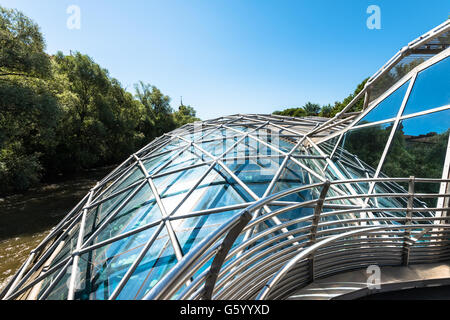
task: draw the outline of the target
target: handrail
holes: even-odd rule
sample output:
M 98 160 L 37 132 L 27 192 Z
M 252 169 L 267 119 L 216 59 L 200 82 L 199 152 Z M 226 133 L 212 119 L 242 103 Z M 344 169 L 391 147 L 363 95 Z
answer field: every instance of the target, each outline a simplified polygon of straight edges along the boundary
M 206 238 L 196 247 L 197 249 L 191 251 L 186 255 L 183 258 L 177 265 L 146 294 L 143 300 L 147 300 L 166 299 L 177 292 L 181 286 L 189 280 L 190 275 L 187 271 L 191 270 L 197 259 L 213 244 L 223 235 L 227 232 L 232 233 L 234 228 L 242 229 L 251 218 L 251 216 L 247 210 L 243 210 L 242 214 L 236 216 L 229 221 L 221 228 L 216 232 L 211 234 Z
M 360 229 L 329 237 L 317 243 L 306 249 L 297 255 L 292 259 L 272 277 L 268 283 L 266 284 L 257 297 L 257 300 L 264 300 L 268 298 L 270 294 L 283 279 L 283 277 L 287 275 L 289 271 L 291 271 L 299 261 L 307 258 L 312 255 L 318 250 L 338 240 L 357 235 L 366 234 L 376 231 L 386 230 L 393 229 L 404 229 L 419 228 L 421 227 L 426 228 L 430 227 L 426 225 L 418 225 L 414 226 L 408 225 L 403 225 L 401 226 L 391 226 L 373 227 Z M 440 225 L 441 229 L 442 228 L 450 229 L 450 224 Z
M 264 279 L 265 273 L 253 276 L 248 268 L 253 263 L 257 261 L 258 251 L 263 257 L 274 253 L 272 247 L 259 251 L 267 246 L 264 242 L 257 245 L 254 250 L 254 254 L 244 254 L 236 257 L 236 253 L 254 245 L 262 237 L 257 234 L 238 245 L 230 252 L 231 247 L 238 234 L 267 221 L 272 217 L 288 211 L 303 207 L 316 208 L 314 215 L 302 217 L 299 221 L 312 221 L 311 225 L 282 233 L 277 237 L 283 245 L 283 240 L 292 245 L 286 249 L 282 249 L 279 256 L 284 252 L 291 252 L 290 256 L 297 250 L 302 250 L 300 254 L 304 255 L 324 245 L 352 235 L 378 230 L 390 232 L 383 233 L 383 237 L 392 236 L 401 236 L 393 230 L 409 230 L 426 227 L 427 233 L 440 244 L 439 234 L 445 233 L 450 226 L 443 223 L 434 225 L 434 221 L 449 221 L 450 217 L 441 217 L 427 216 L 413 217 L 408 213 L 417 212 L 434 212 L 449 209 L 441 208 L 413 207 L 411 200 L 418 196 L 431 198 L 450 197 L 450 194 L 434 194 L 407 192 L 403 193 L 363 194 L 358 194 L 351 196 L 328 196 L 326 186 L 354 183 L 391 183 L 410 182 L 412 177 L 407 178 L 371 178 L 328 181 L 302 186 L 280 192 L 254 202 L 205 239 L 185 256 L 143 299 L 153 299 L 190 298 L 204 299 L 232 297 L 231 293 L 236 291 L 231 284 L 223 280 L 239 279 L 238 274 L 243 272 L 241 286 L 245 287 L 246 279 L 259 278 Z M 328 201 L 346 200 L 350 201 L 357 198 L 375 198 L 381 195 L 388 197 L 394 197 L 410 199 L 408 207 L 403 208 L 393 207 L 385 208 L 369 207 L 349 208 L 327 212 L 322 212 L 321 205 Z M 251 220 L 252 213 L 286 196 L 307 190 L 318 190 L 322 187 L 322 194 L 316 199 L 286 206 L 271 212 L 267 212 Z M 343 214 L 356 214 L 369 211 L 376 212 L 408 212 L 407 216 L 403 217 L 387 216 L 387 215 L 371 218 L 355 217 L 341 220 L 319 221 L 323 218 L 333 218 Z M 295 219 L 267 229 L 264 234 L 278 232 L 287 226 L 299 223 Z M 450 179 L 415 178 L 414 182 L 429 183 L 449 183 Z M 195 273 L 208 261 L 214 257 L 212 266 L 199 275 Z M 272 262 L 267 266 L 273 268 L 277 266 L 278 261 Z M 318 239 L 305 244 L 304 239 Z M 361 223 L 368 223 L 365 228 L 361 229 Z M 218 288 L 222 288 L 222 293 L 217 295 Z M 224 236 L 230 240 L 220 242 Z M 402 241 L 406 241 L 408 237 L 401 237 Z M 403 243 L 401 247 L 410 248 Z M 227 262 L 226 269 L 221 267 Z M 187 285 L 180 293 L 181 287 Z M 301 235 L 292 238 L 296 233 Z M 300 245 L 295 241 L 303 241 Z M 278 280 L 283 280 L 281 274 Z

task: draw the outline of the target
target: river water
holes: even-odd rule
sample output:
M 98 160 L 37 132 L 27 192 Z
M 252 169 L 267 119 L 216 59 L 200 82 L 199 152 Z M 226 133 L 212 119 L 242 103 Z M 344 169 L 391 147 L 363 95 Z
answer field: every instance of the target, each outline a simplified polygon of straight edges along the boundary
M 28 257 L 30 252 L 43 240 L 50 230 L 54 226 L 74 207 L 95 184 L 111 171 L 113 167 L 108 167 L 81 173 L 75 178 L 44 185 L 29 191 L 25 194 L 0 198 L 0 292 L 7 283 Z

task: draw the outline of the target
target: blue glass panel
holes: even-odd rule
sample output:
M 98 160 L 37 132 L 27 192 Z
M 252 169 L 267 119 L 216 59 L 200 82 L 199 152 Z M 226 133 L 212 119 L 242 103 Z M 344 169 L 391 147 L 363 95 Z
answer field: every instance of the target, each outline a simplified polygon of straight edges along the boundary
M 211 141 L 201 143 L 201 146 L 204 150 L 216 157 L 220 156 L 226 151 L 230 148 L 232 147 L 235 142 L 233 139 L 225 139 L 221 140 Z M 236 140 L 240 138 L 241 137 L 235 137 Z
M 220 170 L 212 170 L 190 196 L 182 205 L 175 215 L 181 215 L 193 211 L 198 211 L 212 208 L 216 208 L 238 204 L 246 202 L 243 196 L 239 194 L 239 189 L 236 189 L 236 184 L 233 179 L 228 176 L 223 174 Z
M 152 174 L 167 162 L 171 160 L 174 156 L 180 152 L 180 148 L 175 150 L 168 153 L 164 154 L 145 160 L 143 160 L 143 164 L 147 171 L 150 175 Z
M 180 147 L 188 145 L 187 144 L 185 141 L 178 138 L 174 138 L 172 141 L 158 151 L 162 152 L 170 150 L 173 150 Z
M 173 227 L 181 247 L 184 254 L 186 254 L 208 235 L 218 230 L 223 224 L 229 220 L 236 214 L 240 212 L 240 210 L 235 210 L 235 211 L 210 214 L 182 220 L 172 222 Z
M 173 161 L 166 167 L 157 173 L 158 175 L 175 170 L 188 167 L 194 165 L 204 162 L 211 161 L 212 159 L 203 153 L 199 152 L 195 147 L 190 147 L 185 151 L 175 158 L 171 159 Z
M 382 168 L 382 172 L 388 176 L 393 177 L 407 177 L 412 176 L 426 178 L 441 178 L 446 153 L 450 124 L 450 110 L 446 110 L 404 120 L 400 122 Z M 424 192 L 437 192 L 440 186 L 436 184 L 424 184 L 420 190 Z
M 341 159 L 349 159 L 350 162 L 357 163 L 359 161 L 362 166 L 369 167 L 373 169 L 377 168 L 379 161 L 384 150 L 392 128 L 393 122 L 389 123 L 383 124 L 368 127 L 352 129 L 345 134 L 333 158 L 334 161 L 341 161 Z M 345 166 L 345 161 L 341 164 Z
M 120 211 L 108 224 L 105 229 L 102 230 L 96 239 L 96 242 L 100 242 L 119 234 L 131 230 L 148 223 L 154 222 L 162 218 L 161 213 L 148 184 L 145 184 L 142 188 Z
M 242 181 L 259 197 L 263 196 L 274 175 L 277 171 L 283 160 L 283 158 L 275 158 L 265 159 L 268 163 L 264 165 L 261 164 L 261 161 L 257 161 L 251 158 L 247 160 L 233 162 L 228 160 L 225 164 L 235 173 L 235 175 Z
M 418 75 L 404 111 L 404 115 L 410 114 L 426 110 L 443 106 L 450 104 L 450 56 L 439 62 L 420 72 Z
M 142 171 L 136 164 L 135 168 L 130 171 L 122 180 L 117 181 L 119 182 L 115 182 L 113 186 L 111 186 L 109 192 L 104 196 L 115 193 L 115 192 L 123 189 L 137 181 L 144 178 L 145 177 Z
M 126 300 L 135 299 L 133 300 L 142 299 L 149 290 L 154 287 L 157 283 L 177 262 L 175 254 L 170 240 L 165 229 L 164 229 L 158 237 L 154 244 L 149 250 L 127 283 L 118 297 L 118 299 L 128 299 Z
M 99 224 L 103 219 L 123 202 L 138 186 L 135 187 L 130 189 L 126 191 L 120 193 L 106 201 L 102 203 L 95 208 L 97 212 L 91 216 L 94 217 L 95 215 L 95 224 Z
M 117 241 L 109 245 L 92 251 L 83 255 L 80 260 L 80 269 L 83 276 L 82 280 L 83 286 L 77 291 L 77 295 L 82 299 L 108 299 L 132 264 L 136 259 L 141 251 L 145 243 L 152 237 L 155 232 L 156 228 L 151 228 L 126 238 Z
M 357 125 L 368 123 L 375 122 L 392 118 L 396 117 L 403 101 L 409 85 L 410 81 L 408 81 L 382 101 L 371 111 L 361 120 L 359 121 Z

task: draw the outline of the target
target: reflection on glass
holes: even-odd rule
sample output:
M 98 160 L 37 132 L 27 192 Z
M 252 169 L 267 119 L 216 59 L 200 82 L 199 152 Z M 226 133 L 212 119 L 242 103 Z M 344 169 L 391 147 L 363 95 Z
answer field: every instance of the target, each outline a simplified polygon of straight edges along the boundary
M 407 104 L 405 108 L 404 115 L 410 114 L 447 105 L 450 105 L 450 58 L 448 57 L 433 65 L 419 73 L 415 82 Z
M 388 72 L 381 76 L 379 80 L 374 83 L 372 89 L 371 87 L 370 101 L 373 101 L 379 97 L 403 77 L 407 75 L 413 69 L 427 60 L 433 56 L 433 54 L 428 55 L 424 54 L 417 55 L 413 55 L 406 56 L 406 57 L 400 61 Z
M 450 110 L 447 110 L 409 119 L 400 122 L 382 168 L 382 172 L 388 176 L 393 177 L 410 177 L 408 176 L 435 178 L 441 178 L 446 152 L 449 133 L 450 121 Z M 426 192 L 437 192 L 439 188 L 439 184 L 423 184 L 415 191 Z
M 319 147 L 325 154 L 330 155 L 331 155 L 337 142 L 339 138 L 339 136 L 337 136 L 333 138 L 323 142 L 318 145 Z
M 397 114 L 402 103 L 410 82 L 408 81 L 382 101 L 371 111 L 361 120 L 359 121 L 358 125 L 368 123 L 375 122 L 392 118 L 396 117 Z
M 348 158 L 348 162 L 357 164 L 362 167 L 363 170 L 373 171 L 368 169 L 377 167 L 389 136 L 394 122 L 389 123 L 383 124 L 351 130 L 345 134 L 335 154 L 334 159 L 336 161 L 344 161 Z

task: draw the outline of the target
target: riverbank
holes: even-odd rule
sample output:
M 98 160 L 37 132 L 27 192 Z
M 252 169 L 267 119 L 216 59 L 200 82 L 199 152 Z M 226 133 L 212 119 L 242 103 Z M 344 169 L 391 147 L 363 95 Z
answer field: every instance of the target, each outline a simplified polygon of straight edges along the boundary
M 26 192 L 28 193 L 9 196 L 0 199 L 0 290 L 26 259 L 30 251 L 36 247 L 48 233 L 50 229 L 58 223 L 85 195 L 95 184 L 113 170 L 115 166 L 110 166 L 81 172 L 75 177 L 63 177 L 58 181 L 41 185 Z

